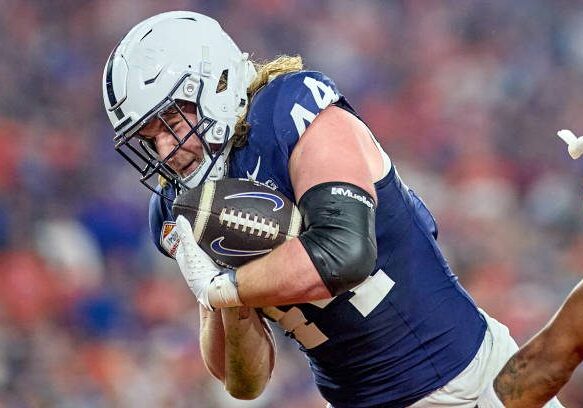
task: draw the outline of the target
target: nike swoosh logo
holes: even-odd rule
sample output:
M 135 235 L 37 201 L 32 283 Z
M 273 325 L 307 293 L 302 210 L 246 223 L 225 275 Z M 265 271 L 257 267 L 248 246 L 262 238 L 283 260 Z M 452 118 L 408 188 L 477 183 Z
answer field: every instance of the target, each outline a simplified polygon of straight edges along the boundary
M 223 235 L 213 240 L 210 245 L 211 250 L 216 253 L 220 255 L 241 257 L 242 256 L 255 256 L 265 254 L 271 251 L 271 249 L 259 250 L 239 250 L 235 249 L 227 248 L 222 245 L 224 239 Z
M 261 161 L 261 156 L 259 156 L 254 170 L 252 173 L 246 172 L 248 179 L 255 181 L 257 180 L 258 173 L 260 169 Z
M 274 205 L 273 211 L 275 212 L 284 207 L 284 202 L 282 198 L 281 198 L 275 194 L 268 193 L 264 192 L 242 192 L 244 193 L 239 193 L 231 195 L 224 197 L 225 200 L 240 198 L 251 198 L 262 199 L 271 201 Z

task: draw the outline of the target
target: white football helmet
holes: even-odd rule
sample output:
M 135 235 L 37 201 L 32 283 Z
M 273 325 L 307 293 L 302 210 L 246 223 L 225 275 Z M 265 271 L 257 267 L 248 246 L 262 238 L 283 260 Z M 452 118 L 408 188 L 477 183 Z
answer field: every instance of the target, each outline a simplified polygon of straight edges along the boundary
M 115 130 L 115 149 L 141 173 L 141 182 L 154 191 L 160 175 L 173 184 L 177 191 L 194 187 L 207 179 L 219 179 L 224 177 L 227 171 L 227 160 L 237 119 L 244 111 L 248 102 L 247 87 L 257 74 L 247 54 L 242 52 L 214 19 L 197 13 L 186 11 L 175 11 L 160 14 L 149 18 L 136 25 L 121 41 L 108 57 L 103 76 L 103 97 L 108 116 Z M 181 139 L 168 127 L 176 139 L 176 146 L 170 155 L 162 160 L 158 156 L 153 145 L 139 137 L 138 132 L 150 119 L 157 117 L 163 121 L 162 114 L 169 109 L 177 109 L 192 129 Z M 203 161 L 193 173 L 182 178 L 167 165 L 168 161 L 188 138 L 194 134 L 201 140 L 204 152 Z M 198 123 L 189 123 L 176 101 L 187 101 L 196 104 Z

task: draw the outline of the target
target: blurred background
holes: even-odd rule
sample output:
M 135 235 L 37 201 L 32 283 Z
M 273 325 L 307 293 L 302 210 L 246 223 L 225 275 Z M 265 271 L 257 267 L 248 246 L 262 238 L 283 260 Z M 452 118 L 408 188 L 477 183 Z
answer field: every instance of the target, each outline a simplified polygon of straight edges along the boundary
M 422 196 L 439 220 L 441 244 L 460 279 L 482 308 L 509 326 L 519 344 L 534 334 L 550 317 L 583 273 L 582 161 L 572 161 L 555 131 L 565 127 L 583 135 L 583 3 L 578 0 L 369 0 L 267 0 L 227 1 L 0 0 L 0 267 L 0 407 L 323 407 L 306 364 L 295 343 L 278 333 L 279 354 L 273 379 L 265 394 L 256 402 L 242 403 L 228 398 L 218 382 L 209 377 L 198 354 L 198 307 L 174 264 L 155 251 L 148 234 L 147 213 L 148 191 L 138 183 L 137 173 L 113 151 L 112 132 L 102 105 L 101 76 L 107 56 L 123 35 L 140 20 L 163 11 L 186 8 L 216 17 L 241 47 L 259 61 L 281 54 L 302 54 L 308 68 L 324 71 L 331 76 L 374 131 L 409 186 Z M 580 369 L 560 396 L 568 407 L 583 407 L 583 373 Z

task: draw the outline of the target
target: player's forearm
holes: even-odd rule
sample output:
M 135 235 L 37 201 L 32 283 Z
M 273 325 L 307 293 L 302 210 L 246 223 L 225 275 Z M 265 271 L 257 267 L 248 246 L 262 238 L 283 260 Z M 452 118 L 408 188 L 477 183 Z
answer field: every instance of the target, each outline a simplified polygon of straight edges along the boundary
M 209 372 L 223 383 L 230 394 L 239 399 L 254 399 L 262 392 L 270 377 L 274 365 L 275 351 L 273 339 L 268 328 L 257 314 L 254 309 L 245 308 L 226 308 L 212 312 L 201 308 L 201 330 L 200 335 L 202 355 Z
M 222 316 L 222 312 L 220 309 L 215 311 L 210 311 L 200 306 L 200 342 L 201 354 L 208 371 L 216 378 L 223 382 L 225 378 L 225 347 L 224 332 Z
M 269 254 L 238 269 L 237 276 L 239 296 L 245 305 L 253 307 L 263 307 L 306 302 L 323 299 L 332 297 L 330 293 L 323 282 L 301 243 L 298 239 L 293 239 L 280 246 Z
M 583 314 L 579 311 L 583 310 L 583 284 L 580 283 L 568 297 L 564 304 L 548 325 L 513 356 L 501 371 L 497 377 L 494 384 L 496 392 L 506 407 L 533 407 L 542 406 L 555 395 L 569 379 L 577 366 L 583 359 Z
M 239 308 L 227 308 L 222 310 L 223 325 L 225 329 L 225 387 L 230 394 L 236 398 L 243 399 L 253 399 L 260 395 L 265 387 L 271 375 L 275 359 L 275 346 L 271 332 L 267 326 L 261 319 L 255 310 L 245 307 Z
M 577 364 L 572 357 L 558 356 L 552 344 L 547 343 L 548 333 L 543 331 L 534 338 L 508 361 L 494 381 L 494 388 L 499 398 L 506 408 L 531 407 L 541 407 L 556 395 L 561 388 L 569 379 Z

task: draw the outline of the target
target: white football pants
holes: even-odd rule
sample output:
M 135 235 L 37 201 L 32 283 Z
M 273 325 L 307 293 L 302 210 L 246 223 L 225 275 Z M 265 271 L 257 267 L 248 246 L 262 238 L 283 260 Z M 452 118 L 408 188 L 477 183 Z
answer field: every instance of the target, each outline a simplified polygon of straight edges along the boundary
M 480 311 L 486 320 L 488 326 L 481 346 L 473 360 L 459 375 L 444 386 L 411 406 L 413 408 L 453 407 L 460 408 L 475 408 L 478 400 L 481 396 L 479 408 L 490 408 L 487 400 L 482 394 L 514 353 L 518 350 L 518 346 L 511 336 L 507 327 L 488 315 L 482 309 Z M 556 398 L 547 404 L 544 408 L 559 408 L 563 407 Z M 492 404 L 492 408 L 500 405 Z

